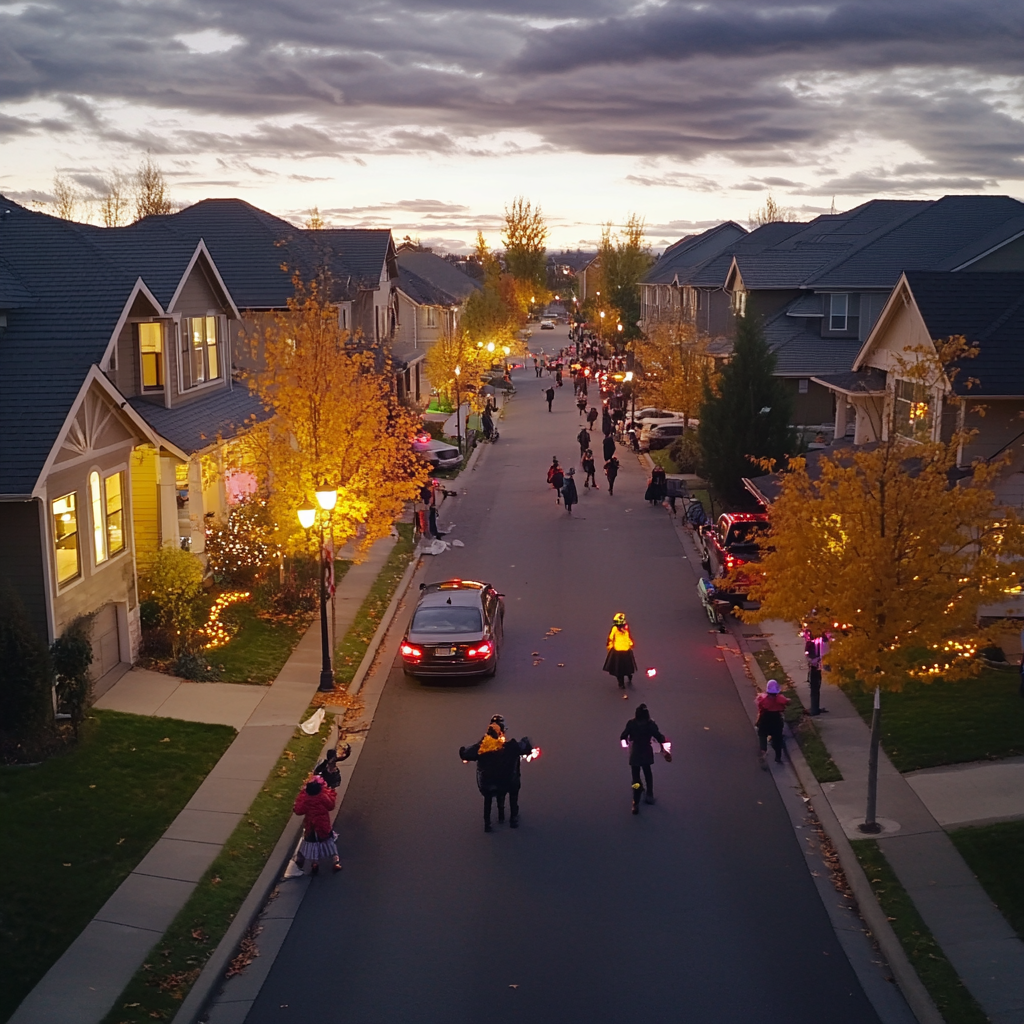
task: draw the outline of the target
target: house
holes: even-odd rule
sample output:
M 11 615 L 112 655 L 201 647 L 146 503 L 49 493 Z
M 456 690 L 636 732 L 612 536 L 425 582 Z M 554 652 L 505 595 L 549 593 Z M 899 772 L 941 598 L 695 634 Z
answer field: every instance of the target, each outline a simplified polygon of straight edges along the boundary
M 903 271 L 983 272 L 1024 268 L 1024 204 L 1005 196 L 948 196 L 936 201 L 873 200 L 843 214 L 821 216 L 806 224 L 767 225 L 748 236 L 751 241 L 767 228 L 780 229 L 783 237 L 757 252 L 743 251 L 746 240 L 736 246 L 725 282 L 734 313 L 757 316 L 762 321 L 766 338 L 777 359 L 776 373 L 790 385 L 794 402 L 794 423 L 808 436 L 821 432 L 831 435 L 835 421 L 835 392 L 819 383 L 820 378 L 847 373 Z
M 483 286 L 480 282 L 469 277 L 453 263 L 433 253 L 407 245 L 398 247 L 397 320 L 392 349 L 392 358 L 401 373 L 399 379 L 400 395 L 417 404 L 424 402 L 429 394 L 429 384 L 423 375 L 422 363 L 429 348 L 441 337 L 455 333 L 465 301 Z
M 206 447 L 214 443 L 216 421 L 232 427 L 256 410 L 247 389 L 232 386 L 229 333 L 240 316 L 204 244 L 165 237 L 163 246 L 135 245 L 126 229 L 93 228 L 32 212 L 0 198 L 0 437 L 0 577 L 21 598 L 31 623 L 50 642 L 77 618 L 91 617 L 95 681 L 135 659 L 139 638 L 137 571 L 140 558 L 162 545 L 201 540 L 205 510 L 217 500 L 217 482 L 204 478 L 194 457 L 163 435 L 152 421 L 190 419 L 210 434 Z M 180 505 L 192 510 L 182 521 Z

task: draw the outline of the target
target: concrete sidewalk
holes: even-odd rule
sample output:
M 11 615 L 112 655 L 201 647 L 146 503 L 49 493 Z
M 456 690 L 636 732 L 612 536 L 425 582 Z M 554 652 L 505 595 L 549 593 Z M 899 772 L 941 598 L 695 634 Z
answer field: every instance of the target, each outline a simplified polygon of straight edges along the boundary
M 319 621 L 315 619 L 271 685 L 191 683 L 145 671 L 130 671 L 97 703 L 96 707 L 196 721 L 229 724 L 239 729 L 237 737 L 166 832 L 16 1010 L 9 1024 L 99 1024 L 166 930 L 249 807 L 288 742 L 317 689 L 321 662 Z M 364 562 L 350 568 L 336 589 L 338 637 L 347 630 L 395 544 L 393 537 L 376 543 Z
M 901 775 L 881 750 L 879 758 L 878 819 L 886 828 L 877 838 L 880 848 L 964 984 L 994 1024 L 1019 1024 L 1024 1018 L 1024 944 L 998 911 L 945 832 L 944 826 L 1024 816 L 1024 800 L 1019 789 L 1024 763 L 990 764 Z M 867 838 L 855 827 L 863 820 L 866 802 L 869 728 L 840 688 L 823 682 L 820 704 L 829 711 L 814 721 L 844 780 L 822 785 L 822 790 L 850 839 Z M 810 703 L 802 641 L 794 625 L 771 619 L 755 627 L 744 626 L 743 633 L 765 635 L 805 705 Z

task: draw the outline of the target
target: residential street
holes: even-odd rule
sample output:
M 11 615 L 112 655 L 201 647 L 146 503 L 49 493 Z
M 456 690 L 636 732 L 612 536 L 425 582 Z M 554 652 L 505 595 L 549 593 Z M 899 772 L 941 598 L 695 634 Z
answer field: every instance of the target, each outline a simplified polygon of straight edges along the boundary
M 694 591 L 694 578 L 666 512 L 643 501 L 646 473 L 625 449 L 615 496 L 583 489 L 576 442 L 579 420 L 568 375 L 549 415 L 532 368 L 516 375 L 517 394 L 500 422 L 501 440 L 481 453 L 476 471 L 463 478 L 468 494 L 446 501 L 439 519 L 466 545 L 430 560 L 417 578 L 430 581 L 456 576 L 489 581 L 506 594 L 505 643 L 497 678 L 459 686 L 423 685 L 393 667 L 337 822 L 343 873 L 316 877 L 248 1021 L 255 1024 L 336 1019 L 368 1024 L 529 1021 L 535 1024 L 648 1021 L 870 1024 L 878 1020 L 837 941 L 774 783 L 758 766 L 750 725 Z M 459 746 L 476 742 L 494 713 L 505 715 L 510 736 L 528 735 L 544 754 L 522 768 L 521 827 L 485 834 L 473 766 L 459 761 Z M 673 744 L 673 762 L 654 764 L 657 804 L 630 815 L 630 774 L 618 734 L 641 700 Z M 605 636 L 616 611 L 626 612 L 635 640 L 639 671 L 627 702 L 603 668 Z M 544 481 L 552 455 L 577 468 L 581 501 L 570 518 Z M 565 344 L 562 329 L 533 343 Z

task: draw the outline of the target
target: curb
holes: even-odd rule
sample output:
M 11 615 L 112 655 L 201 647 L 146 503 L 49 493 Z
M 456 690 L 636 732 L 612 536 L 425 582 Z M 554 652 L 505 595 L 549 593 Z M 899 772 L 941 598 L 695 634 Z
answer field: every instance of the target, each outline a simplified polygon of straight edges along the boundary
M 399 603 L 404 597 L 412 577 L 418 568 L 422 557 L 414 552 L 374 634 L 348 688 L 348 694 L 353 695 L 358 693 L 375 659 L 380 647 L 396 613 Z
M 245 934 L 257 918 L 271 893 L 276 886 L 297 845 L 302 829 L 302 820 L 292 817 L 288 822 L 260 874 L 219 943 L 210 956 L 173 1019 L 171 1024 L 193 1024 L 205 1010 L 217 987 L 224 979 L 224 974 Z M 335 727 L 331 726 L 317 762 L 324 756 L 334 734 Z
M 857 903 L 858 912 L 887 961 L 894 978 L 908 1005 L 920 1024 L 946 1024 L 944 1019 L 918 975 L 880 905 L 844 831 L 819 783 L 808 765 L 791 727 L 787 724 L 788 743 L 786 749 L 791 764 L 801 786 L 810 799 L 810 806 L 835 850 L 847 882 Z M 765 678 L 758 661 L 741 647 L 741 654 L 751 672 L 763 682 Z

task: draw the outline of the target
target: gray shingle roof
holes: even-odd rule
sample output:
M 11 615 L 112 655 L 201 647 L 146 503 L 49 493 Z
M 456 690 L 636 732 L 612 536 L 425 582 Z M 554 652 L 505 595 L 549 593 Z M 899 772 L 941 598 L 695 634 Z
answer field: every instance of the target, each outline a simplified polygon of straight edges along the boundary
M 959 393 L 971 396 L 1024 396 L 1024 273 L 966 273 L 910 272 L 906 276 L 912 293 L 932 338 L 939 340 L 960 334 L 980 349 L 977 357 L 960 361 L 953 388 Z M 973 387 L 966 386 L 972 377 L 978 381 Z
M 885 371 L 871 367 L 864 370 L 856 371 L 850 370 L 840 373 L 816 375 L 814 379 L 825 386 L 847 393 L 867 395 L 885 393 L 887 376 Z
M 217 390 L 175 408 L 168 409 L 142 396 L 130 398 L 129 403 L 160 435 L 187 454 L 201 451 L 216 443 L 219 437 L 225 439 L 235 436 L 249 421 L 263 422 L 271 415 L 263 407 L 259 399 L 245 386 L 236 384 L 233 388 Z
M 776 357 L 776 376 L 807 377 L 849 371 L 862 344 L 857 339 L 823 339 L 817 331 L 817 322 L 812 322 L 811 326 L 815 330 L 809 330 L 805 320 L 787 317 L 784 312 L 774 316 L 764 324 L 765 339 Z
M 680 283 L 696 267 L 721 253 L 747 235 L 746 229 L 731 221 L 727 221 L 701 233 L 681 239 L 669 247 L 641 280 L 641 284 L 672 284 L 678 276 Z
M 459 305 L 473 293 L 482 287 L 481 283 L 471 278 L 450 262 L 432 253 L 403 250 L 398 253 L 399 285 L 406 294 L 421 304 L 452 306 Z

